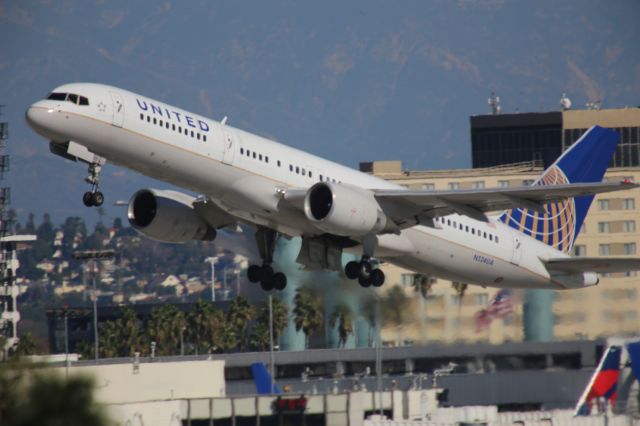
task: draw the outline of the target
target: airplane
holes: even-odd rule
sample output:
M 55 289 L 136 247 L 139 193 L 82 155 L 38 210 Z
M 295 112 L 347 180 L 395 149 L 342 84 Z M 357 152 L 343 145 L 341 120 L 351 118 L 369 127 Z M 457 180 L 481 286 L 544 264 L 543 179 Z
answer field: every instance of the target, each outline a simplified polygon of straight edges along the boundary
M 609 129 L 594 126 L 560 156 L 532 186 L 462 190 L 412 190 L 228 125 L 226 117 L 217 121 L 117 87 L 91 83 L 72 83 L 57 87 L 45 98 L 34 103 L 26 110 L 26 120 L 33 130 L 48 140 L 51 152 L 66 159 L 87 163 L 90 188 L 83 196 L 85 206 L 99 206 L 105 201 L 99 187 L 100 170 L 107 161 L 201 195 L 195 196 L 176 191 L 146 188 L 133 193 L 126 210 L 131 226 L 148 238 L 177 244 L 192 240 L 213 240 L 218 232 L 249 227 L 253 229 L 261 263 L 252 263 L 247 271 L 248 279 L 266 291 L 284 289 L 288 283 L 285 274 L 274 270 L 272 264 L 278 238 L 302 237 L 302 245 L 296 261 L 307 269 L 340 271 L 364 287 L 380 287 L 386 279 L 377 262 L 389 262 L 418 273 L 483 286 L 515 288 L 575 289 L 598 284 L 598 273 L 640 270 L 640 258 L 618 257 L 570 257 L 571 251 L 595 194 L 638 188 L 633 182 L 603 182 L 603 177 L 620 137 Z M 342 266 L 342 252 L 354 253 L 361 257 Z

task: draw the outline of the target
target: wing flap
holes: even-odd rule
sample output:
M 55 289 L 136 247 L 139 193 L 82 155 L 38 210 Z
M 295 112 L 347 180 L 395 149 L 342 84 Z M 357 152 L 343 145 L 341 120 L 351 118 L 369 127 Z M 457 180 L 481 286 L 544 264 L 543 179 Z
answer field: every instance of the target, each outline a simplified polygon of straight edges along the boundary
M 584 272 L 607 273 L 634 271 L 640 270 L 640 258 L 618 257 L 580 257 L 576 258 L 561 258 L 542 260 L 549 271 L 559 273 L 580 273 Z

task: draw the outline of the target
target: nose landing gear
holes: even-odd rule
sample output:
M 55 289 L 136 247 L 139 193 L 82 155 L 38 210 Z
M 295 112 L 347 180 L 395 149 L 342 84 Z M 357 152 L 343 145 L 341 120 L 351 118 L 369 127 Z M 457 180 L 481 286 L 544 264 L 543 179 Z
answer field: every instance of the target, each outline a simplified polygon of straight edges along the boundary
M 96 162 L 89 163 L 88 171 L 89 175 L 84 179 L 87 183 L 91 184 L 91 191 L 85 192 L 82 199 L 85 206 L 89 207 L 93 206 L 100 207 L 104 202 L 104 197 L 103 193 L 99 191 L 99 176 L 102 168 L 100 164 Z

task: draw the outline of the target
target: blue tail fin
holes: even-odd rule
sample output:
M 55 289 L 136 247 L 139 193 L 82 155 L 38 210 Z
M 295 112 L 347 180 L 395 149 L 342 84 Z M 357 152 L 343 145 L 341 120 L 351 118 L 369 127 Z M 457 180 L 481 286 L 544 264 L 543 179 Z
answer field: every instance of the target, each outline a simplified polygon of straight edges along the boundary
M 259 394 L 280 394 L 281 392 L 278 386 L 272 383 L 272 378 L 267 369 L 264 363 L 259 362 L 251 364 L 252 373 L 256 387 L 256 392 Z
M 631 365 L 632 371 L 637 381 L 640 382 L 640 341 L 635 341 L 637 342 L 628 343 L 626 347 L 631 361 Z
M 507 210 L 500 215 L 499 220 L 518 230 L 563 252 L 569 252 L 572 248 L 594 197 L 590 195 L 567 199 L 561 202 L 546 204 L 547 213 L 542 213 L 522 208 Z M 613 155 L 619 140 L 619 134 L 611 130 L 597 126 L 593 126 L 576 142 L 563 153 L 542 175 L 533 185 L 552 185 L 574 183 L 593 183 L 602 181 L 604 175 Z

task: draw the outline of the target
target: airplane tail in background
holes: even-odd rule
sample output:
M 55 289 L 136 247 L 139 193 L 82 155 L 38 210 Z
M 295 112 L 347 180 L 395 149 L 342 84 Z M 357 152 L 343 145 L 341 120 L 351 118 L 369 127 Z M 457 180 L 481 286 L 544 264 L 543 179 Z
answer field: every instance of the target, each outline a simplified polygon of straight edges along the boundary
M 585 390 L 577 403 L 574 416 L 583 416 L 591 414 L 591 409 L 594 398 L 604 398 L 609 404 L 614 405 L 617 395 L 617 384 L 620 372 L 620 366 L 622 346 L 609 346 L 603 356 L 596 370 L 592 376 Z
M 281 391 L 277 385 L 273 384 L 272 377 L 268 371 L 264 363 L 259 362 L 251 364 L 252 375 L 253 376 L 257 394 L 265 395 L 274 394 L 280 394 Z
M 519 208 L 505 211 L 500 215 L 499 220 L 517 230 L 566 253 L 571 250 L 594 197 L 593 194 L 569 199 L 559 202 L 546 204 L 546 214 L 524 208 Z M 563 153 L 542 175 L 533 185 L 553 185 L 575 183 L 594 183 L 602 181 L 620 138 L 619 134 L 611 130 L 597 126 L 593 126 L 576 142 Z
M 634 376 L 636 380 L 640 383 L 640 341 L 635 341 L 637 342 L 627 343 L 626 347 L 629 357 L 631 364 L 631 368 Z

